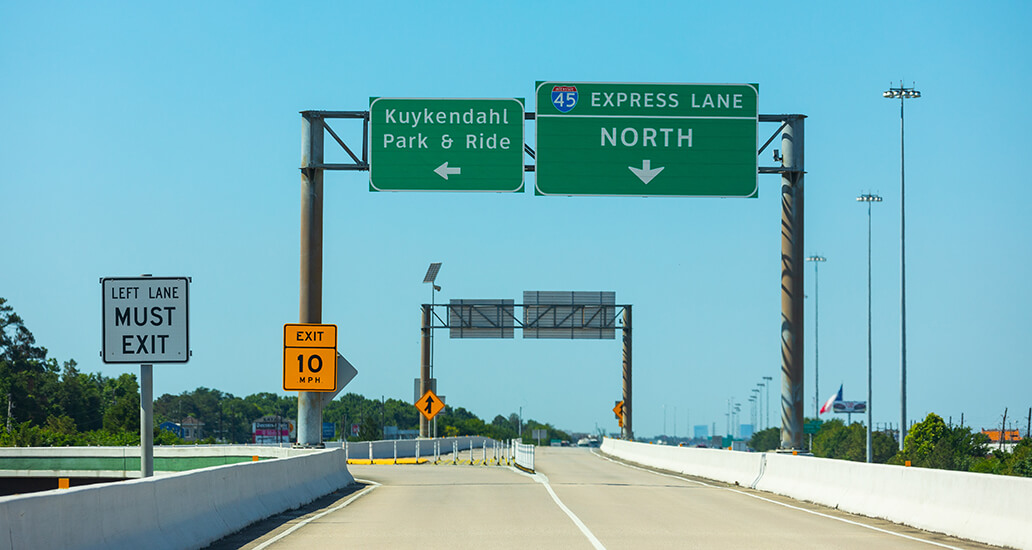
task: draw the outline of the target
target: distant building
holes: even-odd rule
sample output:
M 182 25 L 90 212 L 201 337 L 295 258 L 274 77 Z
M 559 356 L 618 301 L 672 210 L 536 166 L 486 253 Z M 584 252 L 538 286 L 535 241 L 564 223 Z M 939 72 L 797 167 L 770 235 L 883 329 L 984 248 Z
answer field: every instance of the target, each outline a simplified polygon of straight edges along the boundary
M 166 421 L 159 424 L 158 429 L 171 432 L 175 435 L 180 438 L 184 438 L 185 433 L 181 425 L 177 423 Z
M 741 439 L 747 439 L 751 438 L 754 432 L 754 428 L 752 424 L 741 424 L 739 428 L 739 434 Z
M 384 439 L 388 440 L 407 439 L 416 439 L 419 434 L 419 430 L 401 430 L 396 426 L 384 426 Z
M 203 438 L 203 430 L 204 422 L 201 421 L 191 416 L 189 416 L 181 421 L 180 425 L 182 428 L 182 438 L 187 441 L 195 441 Z
M 1002 432 L 1003 440 L 1005 442 L 1015 442 L 1023 440 L 1017 428 L 1012 430 L 1007 430 Z M 985 435 L 994 443 L 999 443 L 1001 440 L 1001 430 L 990 430 L 982 429 L 981 433 Z
M 256 420 L 252 423 L 253 443 L 260 444 L 276 445 L 278 444 L 289 443 L 294 435 L 295 423 L 293 420 L 284 418 L 279 416 L 267 415 Z
M 709 430 L 707 425 L 694 425 L 694 439 L 709 439 Z

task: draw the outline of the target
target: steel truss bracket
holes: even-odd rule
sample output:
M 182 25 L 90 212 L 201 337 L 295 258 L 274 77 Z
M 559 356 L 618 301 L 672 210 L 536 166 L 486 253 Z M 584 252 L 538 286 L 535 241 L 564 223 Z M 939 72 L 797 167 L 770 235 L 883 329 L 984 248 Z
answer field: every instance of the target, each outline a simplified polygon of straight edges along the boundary
M 308 177 L 313 170 L 367 171 L 371 168 L 368 161 L 368 130 L 370 118 L 370 111 L 330 111 L 310 110 L 301 112 L 302 116 L 317 124 L 351 157 L 352 163 L 328 163 L 312 164 L 300 168 Z M 327 119 L 360 119 L 363 124 L 363 140 L 360 157 L 337 135 L 327 122 Z M 760 155 L 791 121 L 806 118 L 806 115 L 796 114 L 766 115 L 761 113 L 758 117 L 758 122 L 780 122 L 781 124 L 759 149 L 756 155 Z M 762 166 L 758 168 L 758 174 L 774 174 L 803 173 L 797 170 L 780 167 L 770 167 Z M 536 153 L 530 145 L 525 143 L 524 152 L 532 159 L 536 159 Z M 524 112 L 524 120 L 535 120 L 536 116 L 535 112 Z M 524 164 L 524 172 L 535 172 L 535 164 Z
M 368 143 L 369 111 L 321 111 L 311 110 L 309 111 L 301 111 L 302 116 L 331 136 L 353 161 L 352 163 L 327 163 L 311 164 L 301 167 L 302 171 L 321 169 L 326 170 L 357 171 L 369 171 L 368 154 Z M 352 150 L 334 131 L 327 122 L 327 119 L 359 119 L 363 122 L 361 159 Z
M 758 150 L 757 155 L 759 156 L 788 125 L 791 122 L 796 120 L 805 119 L 807 115 L 797 114 L 790 114 L 770 115 L 760 114 L 758 117 L 758 122 L 781 122 L 780 126 L 775 131 Z M 762 166 L 758 167 L 758 174 L 805 174 L 805 171 L 777 166 L 773 167 Z M 777 155 L 775 150 L 775 161 L 780 161 Z

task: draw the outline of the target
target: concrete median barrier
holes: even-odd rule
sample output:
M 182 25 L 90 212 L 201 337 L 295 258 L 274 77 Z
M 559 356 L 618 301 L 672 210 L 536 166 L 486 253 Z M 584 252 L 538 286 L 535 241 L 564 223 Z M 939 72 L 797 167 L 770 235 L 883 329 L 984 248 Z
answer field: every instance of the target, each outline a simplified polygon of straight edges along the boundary
M 1001 546 L 1032 549 L 1032 517 L 1028 510 L 1028 495 L 1032 493 L 1032 479 L 1015 477 L 884 465 L 772 453 L 750 453 L 711 449 L 685 448 L 629 442 L 606 438 L 600 449 L 603 453 L 628 461 L 659 469 L 741 485 L 870 517 L 874 517 L 930 531 Z
M 135 548 L 167 549 L 198 548 L 262 519 L 307 503 L 355 481 L 347 469 L 343 449 L 317 451 L 283 450 L 284 458 L 219 466 L 162 476 L 0 498 L 0 550 Z

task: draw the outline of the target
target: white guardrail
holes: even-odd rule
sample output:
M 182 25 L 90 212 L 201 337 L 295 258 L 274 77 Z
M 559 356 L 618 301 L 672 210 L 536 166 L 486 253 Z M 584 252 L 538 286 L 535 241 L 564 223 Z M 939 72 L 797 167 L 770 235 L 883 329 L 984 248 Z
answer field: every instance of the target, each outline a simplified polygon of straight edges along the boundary
M 603 453 L 628 461 L 664 470 L 745 486 L 827 506 L 865 516 L 879 518 L 926 530 L 996 545 L 1032 549 L 1032 515 L 1029 511 L 1029 497 L 1032 493 L 1032 478 L 1027 478 L 864 463 L 772 453 L 751 453 L 712 449 L 675 447 L 631 442 L 606 438 L 600 449 Z
M 0 498 L 0 550 L 141 548 L 156 549 L 199 548 L 265 518 L 308 503 L 354 482 L 348 471 L 343 449 L 315 451 L 283 449 L 287 457 L 206 468 L 167 475 Z M 264 450 L 256 448 L 254 454 L 263 454 Z
M 516 467 L 534 474 L 535 468 L 535 449 L 534 445 L 520 443 L 513 439 L 515 462 Z

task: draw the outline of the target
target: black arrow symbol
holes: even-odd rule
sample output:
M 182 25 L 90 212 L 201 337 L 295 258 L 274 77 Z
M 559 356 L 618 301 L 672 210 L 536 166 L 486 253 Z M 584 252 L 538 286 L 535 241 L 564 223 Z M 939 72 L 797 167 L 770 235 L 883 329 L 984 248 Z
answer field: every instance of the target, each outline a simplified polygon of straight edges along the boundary
M 432 406 L 434 402 L 432 397 L 428 396 L 426 402 L 425 412 L 428 414 L 432 414 Z

